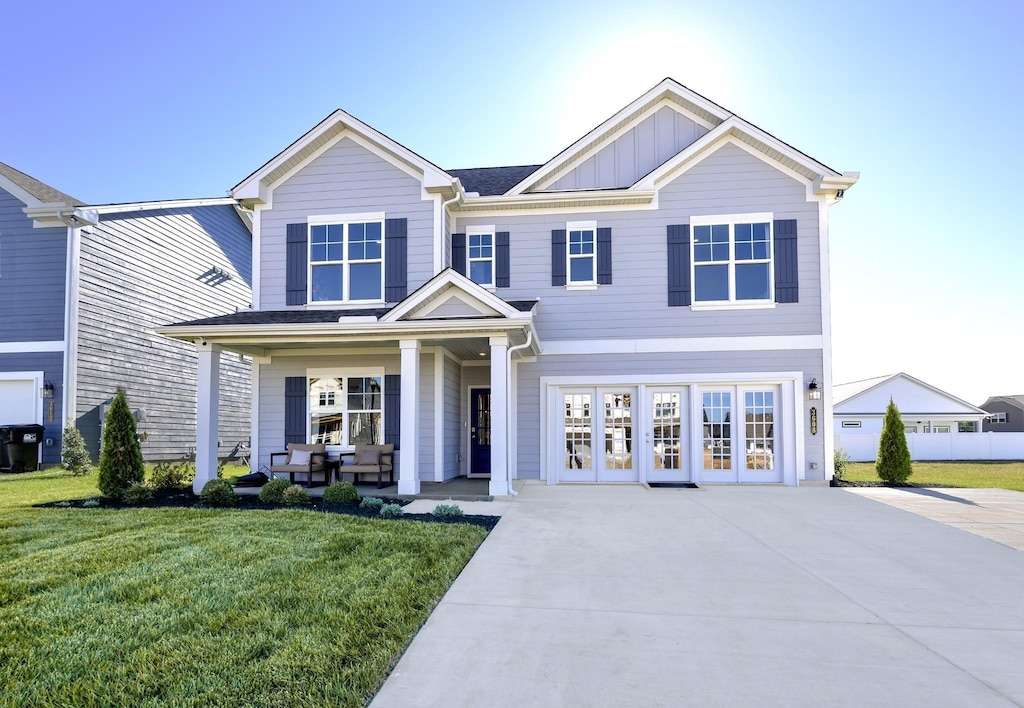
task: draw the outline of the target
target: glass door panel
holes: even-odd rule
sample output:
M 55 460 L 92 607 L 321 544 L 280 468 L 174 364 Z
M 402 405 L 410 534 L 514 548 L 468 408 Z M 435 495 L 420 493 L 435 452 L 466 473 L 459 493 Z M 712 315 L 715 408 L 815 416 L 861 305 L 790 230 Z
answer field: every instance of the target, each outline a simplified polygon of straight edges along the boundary
M 701 480 L 712 482 L 733 482 L 737 480 L 733 457 L 733 394 L 731 390 L 705 391 L 701 392 L 703 425 L 702 448 L 703 471 Z
M 691 481 L 691 462 L 688 455 L 690 434 L 689 425 L 688 390 L 684 388 L 651 388 L 647 389 L 647 410 L 650 417 L 648 421 L 649 427 L 646 436 L 649 447 L 649 461 L 646 471 L 646 482 L 682 482 Z
M 634 396 L 631 391 L 602 392 L 603 406 L 603 416 L 604 454 L 598 476 L 598 481 L 637 481 L 637 476 L 633 459 L 633 439 L 632 406 Z
M 564 448 L 563 465 L 558 478 L 564 481 L 596 481 L 592 451 L 593 433 L 592 406 L 593 394 L 588 392 L 568 392 L 563 394 L 564 416 L 563 434 Z
M 776 451 L 776 418 L 779 395 L 777 387 L 762 387 L 755 389 L 741 390 L 739 395 L 742 402 L 743 421 L 742 440 L 743 457 L 740 481 L 765 483 L 782 482 L 781 464 L 779 466 Z

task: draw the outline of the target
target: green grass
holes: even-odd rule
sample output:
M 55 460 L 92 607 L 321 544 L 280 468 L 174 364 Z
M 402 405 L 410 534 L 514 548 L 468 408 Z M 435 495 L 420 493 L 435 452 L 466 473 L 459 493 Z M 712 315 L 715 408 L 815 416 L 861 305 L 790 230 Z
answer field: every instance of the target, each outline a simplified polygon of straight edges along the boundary
M 928 462 L 915 460 L 909 483 L 926 486 L 947 486 L 973 488 L 994 487 L 1024 492 L 1024 462 L 981 461 Z M 850 463 L 845 479 L 849 481 L 879 481 L 873 461 L 868 463 Z
M 95 475 L 79 479 L 47 471 L 0 478 L 0 706 L 207 705 L 287 706 L 364 705 L 378 688 L 402 650 L 481 542 L 486 532 L 475 526 L 376 520 L 303 511 L 251 511 L 187 509 L 32 509 L 31 504 L 95 494 Z

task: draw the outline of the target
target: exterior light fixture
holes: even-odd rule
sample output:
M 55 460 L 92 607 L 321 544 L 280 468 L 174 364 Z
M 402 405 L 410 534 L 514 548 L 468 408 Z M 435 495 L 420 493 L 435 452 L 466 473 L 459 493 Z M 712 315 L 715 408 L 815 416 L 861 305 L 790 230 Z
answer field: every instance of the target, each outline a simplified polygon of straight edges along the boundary
M 54 396 L 55 387 L 53 383 L 47 380 L 44 385 L 40 389 L 40 394 L 41 398 L 46 399 L 52 399 Z
M 823 397 L 816 378 L 812 378 L 811 382 L 808 385 L 808 396 L 809 400 L 819 400 Z

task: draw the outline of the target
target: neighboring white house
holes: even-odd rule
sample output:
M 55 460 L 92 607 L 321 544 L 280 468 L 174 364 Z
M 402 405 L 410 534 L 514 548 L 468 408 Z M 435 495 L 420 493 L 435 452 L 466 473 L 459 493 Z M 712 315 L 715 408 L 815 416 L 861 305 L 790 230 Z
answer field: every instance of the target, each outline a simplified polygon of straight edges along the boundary
M 894 401 L 899 409 L 907 433 L 952 434 L 981 432 L 981 423 L 989 414 L 983 410 L 905 373 L 898 373 L 837 385 L 833 388 L 834 404 L 834 429 L 836 434 L 847 433 L 877 434 L 881 432 L 884 416 L 890 399 Z

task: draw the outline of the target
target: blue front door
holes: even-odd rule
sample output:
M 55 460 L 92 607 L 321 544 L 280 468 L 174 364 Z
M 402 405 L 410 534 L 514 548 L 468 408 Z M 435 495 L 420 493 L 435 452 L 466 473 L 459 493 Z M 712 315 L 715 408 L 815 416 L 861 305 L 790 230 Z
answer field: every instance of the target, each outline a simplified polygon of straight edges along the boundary
M 474 388 L 470 390 L 471 406 L 471 419 L 470 423 L 471 447 L 470 465 L 469 474 L 474 475 L 489 475 L 491 471 L 491 445 L 490 388 Z

